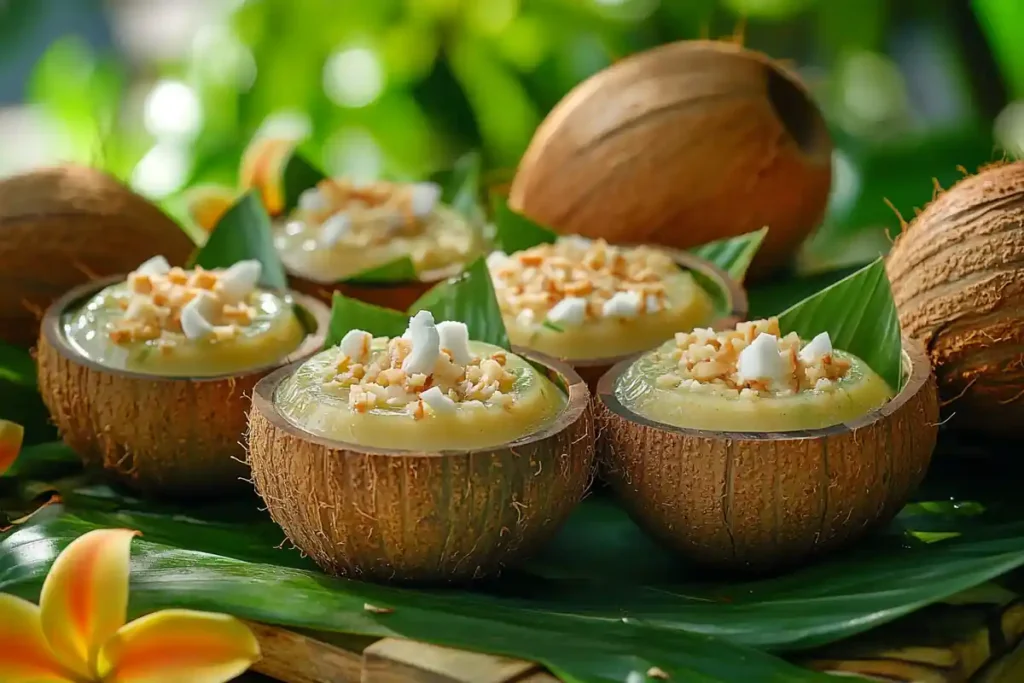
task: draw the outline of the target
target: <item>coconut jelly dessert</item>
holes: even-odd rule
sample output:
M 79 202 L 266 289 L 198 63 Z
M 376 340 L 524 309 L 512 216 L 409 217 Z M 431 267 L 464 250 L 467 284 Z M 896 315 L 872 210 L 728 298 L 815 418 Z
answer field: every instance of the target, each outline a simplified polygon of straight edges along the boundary
M 707 328 L 676 334 L 674 338 L 637 359 L 620 377 L 614 388 L 616 398 L 625 408 L 652 421 L 677 427 L 721 431 L 749 431 L 772 432 L 817 429 L 861 418 L 894 396 L 893 389 L 858 356 L 833 348 L 827 332 L 807 341 L 792 333 L 782 336 L 777 318 L 739 323 L 735 329 L 719 332 Z
M 211 270 L 171 268 L 164 257 L 153 257 L 127 276 L 125 281 L 103 288 L 80 307 L 63 314 L 62 329 L 71 347 L 86 358 L 108 368 L 169 377 L 199 377 L 231 374 L 274 364 L 297 349 L 308 334 L 296 314 L 291 297 L 258 288 L 262 265 L 256 260 L 241 261 L 228 268 Z
M 455 211 L 440 202 L 441 187 L 433 183 L 400 183 L 378 182 L 360 187 L 345 179 L 324 179 L 316 186 L 300 195 L 298 209 L 276 229 L 275 244 L 286 267 L 294 275 L 322 284 L 337 282 L 404 257 L 409 257 L 422 280 L 434 280 L 433 273 L 444 273 L 467 262 L 480 253 L 482 246 L 480 231 Z
M 667 252 L 649 247 L 614 247 L 601 240 L 592 241 L 577 237 L 562 237 L 553 244 L 543 244 L 509 255 L 494 251 L 487 260 L 505 323 L 512 342 L 556 357 L 574 360 L 619 356 L 650 348 L 671 337 L 676 329 L 688 329 L 709 321 L 713 314 L 712 301 L 690 273 L 680 268 Z
M 483 448 L 508 443 L 548 425 L 565 406 L 565 395 L 527 361 L 497 346 L 469 340 L 466 324 L 449 320 L 435 324 L 431 313 L 422 310 L 411 319 L 405 336 L 393 338 L 376 338 L 361 329 L 348 332 L 339 345 L 310 358 L 278 387 L 274 399 L 279 411 L 295 425 L 316 435 L 361 446 L 413 450 L 441 450 Z

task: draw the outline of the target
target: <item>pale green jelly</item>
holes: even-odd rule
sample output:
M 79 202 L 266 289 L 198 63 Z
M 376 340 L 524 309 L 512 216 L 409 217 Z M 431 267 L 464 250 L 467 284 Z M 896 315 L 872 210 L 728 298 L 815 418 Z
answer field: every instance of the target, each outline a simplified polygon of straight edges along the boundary
M 516 378 L 511 392 L 513 400 L 510 406 L 457 403 L 455 412 L 439 414 L 428 411 L 422 419 L 415 419 L 405 407 L 377 407 L 362 413 L 356 411 L 349 404 L 350 387 L 330 382 L 342 354 L 337 346 L 318 354 L 305 362 L 277 388 L 274 399 L 278 411 L 294 425 L 314 435 L 365 447 L 425 451 L 475 449 L 499 446 L 536 432 L 551 424 L 567 403 L 564 393 L 527 361 L 508 352 L 506 367 Z M 471 353 L 485 358 L 503 349 L 479 342 L 470 342 Z M 374 339 L 372 349 L 376 352 L 386 349 L 387 339 Z
M 65 314 L 62 320 L 63 332 L 70 345 L 84 357 L 108 368 L 169 377 L 198 377 L 234 374 L 271 365 L 282 360 L 297 349 L 307 334 L 294 309 L 294 304 L 290 298 L 259 290 L 252 293 L 246 302 L 257 311 L 251 323 L 241 327 L 236 337 L 221 341 L 212 338 L 191 340 L 180 333 L 164 331 L 160 339 L 119 344 L 110 339 L 111 332 L 125 314 L 118 302 L 131 300 L 131 294 L 125 282 L 103 289 L 75 311 Z M 170 346 L 160 342 L 174 342 Z
M 683 386 L 668 388 L 658 386 L 656 378 L 675 371 L 676 362 L 669 356 L 676 343 L 671 340 L 657 350 L 644 354 L 621 375 L 615 385 L 615 397 L 625 408 L 652 421 L 676 427 L 717 431 L 740 431 L 773 432 L 818 429 L 857 419 L 878 408 L 893 397 L 893 392 L 886 382 L 861 359 L 844 351 L 834 350 L 833 357 L 851 362 L 851 368 L 828 390 L 806 389 L 794 394 L 775 393 L 752 396 L 714 393 L 708 386 L 693 387 Z

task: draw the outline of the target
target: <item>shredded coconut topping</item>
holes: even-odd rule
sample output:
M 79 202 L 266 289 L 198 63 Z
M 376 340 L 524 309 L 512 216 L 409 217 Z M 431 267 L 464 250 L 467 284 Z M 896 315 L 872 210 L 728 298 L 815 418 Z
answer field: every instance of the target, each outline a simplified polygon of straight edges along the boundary
M 662 251 L 647 247 L 613 247 L 603 240 L 592 241 L 571 236 L 560 238 L 555 244 L 543 244 L 509 255 L 499 252 L 492 253 L 487 261 L 503 313 L 526 325 L 547 321 L 556 325 L 577 326 L 589 320 L 604 318 L 632 318 L 661 311 L 669 307 L 664 278 L 680 271 L 670 256 Z
M 413 236 L 423 233 L 424 221 L 434 210 L 440 198 L 440 187 L 433 183 L 416 183 L 408 184 L 381 182 L 358 186 L 347 179 L 335 179 L 327 178 L 302 194 L 299 199 L 298 218 L 320 227 L 319 244 L 328 249 L 341 241 L 356 246 L 371 246 L 384 244 L 396 235 Z
M 670 352 L 658 351 L 656 360 L 669 359 L 676 362 L 677 370 L 658 376 L 655 383 L 662 388 L 680 387 L 748 397 L 767 395 L 791 395 L 805 390 L 830 391 L 835 388 L 835 383 L 847 374 L 851 366 L 849 361 L 835 356 L 827 333 L 822 333 L 804 345 L 796 333 L 781 335 L 777 318 L 739 323 L 734 330 L 718 332 L 711 329 L 697 329 L 690 333 L 676 333 L 674 347 Z
M 453 412 L 459 403 L 469 407 L 501 406 L 507 408 L 512 405 L 515 375 L 506 369 L 507 355 L 499 351 L 484 359 L 470 352 L 466 327 L 463 323 L 448 321 L 435 324 L 430 312 L 422 311 L 411 319 L 405 335 L 389 339 L 377 339 L 370 343 L 370 334 L 360 330 L 350 331 L 341 342 L 338 361 L 325 378 L 325 382 L 349 388 L 349 406 L 360 413 L 375 409 L 403 409 L 417 419 L 422 419 L 427 413 L 444 414 Z
M 170 266 L 163 257 L 154 257 L 129 274 L 127 281 L 130 297 L 117 300 L 124 313 L 108 335 L 116 345 L 157 339 L 164 348 L 171 348 L 181 334 L 187 339 L 212 338 L 221 341 L 234 338 L 243 327 L 251 324 L 256 312 L 247 302 L 255 289 L 261 273 L 261 264 L 254 260 L 238 262 L 229 268 L 220 270 L 208 270 L 198 267 L 190 271 Z

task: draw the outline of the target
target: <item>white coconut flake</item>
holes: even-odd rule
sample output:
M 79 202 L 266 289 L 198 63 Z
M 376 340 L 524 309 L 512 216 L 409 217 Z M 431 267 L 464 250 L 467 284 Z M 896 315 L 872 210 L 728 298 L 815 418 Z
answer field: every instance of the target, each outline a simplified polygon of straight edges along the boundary
M 329 248 L 334 246 L 348 234 L 352 227 L 352 222 L 350 217 L 345 213 L 336 213 L 323 222 L 318 246 L 325 248 Z
M 561 300 L 550 309 L 547 314 L 547 320 L 557 325 L 570 326 L 575 326 L 583 324 L 586 315 L 587 303 L 586 299 L 578 297 L 566 297 Z
M 468 328 L 465 323 L 454 321 L 443 321 L 436 325 L 440 341 L 440 348 L 448 350 L 456 364 L 467 365 L 471 363 L 473 357 L 470 350 Z
M 410 187 L 411 208 L 414 215 L 419 218 L 423 218 L 431 214 L 434 210 L 440 198 L 442 190 L 438 184 L 427 182 L 413 183 Z
M 212 333 L 214 329 L 211 323 L 206 318 L 211 306 L 215 303 L 212 297 L 205 292 L 201 292 L 184 306 L 182 308 L 180 317 L 182 330 L 186 339 L 195 340 L 204 338 Z
M 493 269 L 500 267 L 507 263 L 510 258 L 504 251 L 497 250 L 492 252 L 487 256 L 486 261 L 488 268 Z
M 516 315 L 516 323 L 521 326 L 526 327 L 532 326 L 535 322 L 536 314 L 532 309 L 523 309 Z
M 164 256 L 159 255 L 151 258 L 140 265 L 134 272 L 145 275 L 166 275 L 170 269 L 170 265 Z
M 647 295 L 645 301 L 645 309 L 646 313 L 651 314 L 656 313 L 663 309 L 663 306 L 659 297 L 652 295 Z
M 250 259 L 235 263 L 220 274 L 219 279 L 224 297 L 228 302 L 241 301 L 250 295 L 256 287 L 262 274 L 262 265 L 258 260 Z
M 373 337 L 370 333 L 362 330 L 355 329 L 346 333 L 339 344 L 339 348 L 343 354 L 355 363 L 365 363 L 369 360 L 372 341 Z
M 457 407 L 455 402 L 441 391 L 438 387 L 434 386 L 421 393 L 420 397 L 427 406 L 436 414 L 450 414 L 455 412 Z
M 406 332 L 413 348 L 403 362 L 402 369 L 409 374 L 422 374 L 427 375 L 431 373 L 440 355 L 440 337 L 432 315 L 429 311 L 420 311 L 411 319 Z
M 308 212 L 318 212 L 325 211 L 329 205 L 327 200 L 318 188 L 314 187 L 306 190 L 299 195 L 298 206 L 300 210 Z
M 805 363 L 809 364 L 827 355 L 832 354 L 833 349 L 828 332 L 822 332 L 816 336 L 801 349 L 799 353 L 799 358 Z
M 637 316 L 641 308 L 641 297 L 637 292 L 631 291 L 626 292 L 617 292 L 602 305 L 602 313 L 604 317 L 625 318 L 632 318 Z
M 788 373 L 788 366 L 786 360 L 781 356 L 777 337 L 771 334 L 761 333 L 752 343 L 740 352 L 737 364 L 737 373 L 742 381 L 777 381 L 784 380 Z
M 567 235 L 559 238 L 558 242 L 562 242 L 580 249 L 588 249 L 593 244 L 593 240 L 577 235 Z

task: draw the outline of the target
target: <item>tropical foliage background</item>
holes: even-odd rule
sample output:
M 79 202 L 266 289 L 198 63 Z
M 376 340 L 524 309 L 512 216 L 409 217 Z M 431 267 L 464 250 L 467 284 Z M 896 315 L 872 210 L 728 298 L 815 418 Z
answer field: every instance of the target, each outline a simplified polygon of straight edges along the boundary
M 831 122 L 837 143 L 834 191 L 827 221 L 800 263 L 803 277 L 760 285 L 750 293 L 754 315 L 775 313 L 849 271 L 833 268 L 876 258 L 898 221 L 886 199 L 905 217 L 932 198 L 934 178 L 944 187 L 983 163 L 1022 151 L 1024 138 L 1024 57 L 1014 28 L 1024 22 L 1024 6 L 1009 0 L 602 0 L 0 0 L 0 174 L 53 160 L 76 160 L 101 165 L 173 209 L 181 191 L 200 182 L 234 183 L 240 154 L 255 132 L 269 128 L 301 136 L 315 161 L 334 173 L 415 177 L 446 165 L 466 150 L 480 148 L 495 175 L 512 168 L 544 113 L 575 83 L 624 55 L 671 39 L 742 34 L 744 43 L 798 63 Z M 0 479 L 0 528 L 60 492 L 60 502 L 0 536 L 0 589 L 33 598 L 57 550 L 93 527 L 124 526 L 144 531 L 134 550 L 133 612 L 183 605 L 303 628 L 420 638 L 460 647 L 477 647 L 544 661 L 568 681 L 623 681 L 656 665 L 690 681 L 813 681 L 821 678 L 790 665 L 813 649 L 875 627 L 972 587 L 1019 583 L 1011 572 L 1024 563 L 1024 531 L 1013 445 L 962 441 L 945 434 L 935 465 L 917 500 L 883 533 L 840 556 L 776 579 L 728 581 L 701 575 L 658 549 L 606 498 L 590 499 L 548 551 L 521 572 L 476 591 L 407 591 L 324 577 L 299 555 L 276 549 L 282 535 L 252 500 L 210 505 L 153 504 L 81 477 L 73 454 L 56 442 L 36 391 L 31 358 L 0 348 L 0 416 L 26 424 L 26 450 L 14 469 Z M 396 610 L 388 614 L 367 613 L 365 604 Z

